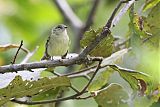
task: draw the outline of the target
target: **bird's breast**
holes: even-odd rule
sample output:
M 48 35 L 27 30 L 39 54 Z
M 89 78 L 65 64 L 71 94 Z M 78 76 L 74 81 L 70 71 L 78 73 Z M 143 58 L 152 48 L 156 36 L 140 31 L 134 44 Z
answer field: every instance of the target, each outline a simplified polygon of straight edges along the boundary
M 69 47 L 69 38 L 67 34 L 63 34 L 61 35 L 57 35 L 59 36 L 55 35 L 57 36 L 51 35 L 48 45 L 48 49 L 46 50 L 48 50 L 48 54 L 51 56 L 62 56 L 63 55 L 68 51 Z

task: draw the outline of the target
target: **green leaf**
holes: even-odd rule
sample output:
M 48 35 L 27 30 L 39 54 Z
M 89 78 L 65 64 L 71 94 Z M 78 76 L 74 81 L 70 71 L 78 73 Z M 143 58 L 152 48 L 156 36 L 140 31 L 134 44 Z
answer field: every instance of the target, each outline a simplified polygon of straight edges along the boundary
M 88 89 L 90 92 L 99 90 L 100 89 L 105 85 L 106 85 L 109 79 L 109 78 L 113 72 L 113 70 L 109 68 L 107 69 L 106 70 L 101 72 L 97 74 L 95 78 L 91 84 L 88 88 Z
M 101 65 L 103 66 L 104 65 L 112 64 L 121 63 L 122 60 L 125 54 L 129 52 L 127 51 L 130 49 L 124 49 L 120 50 L 114 53 L 110 56 L 106 58 L 103 60 Z
M 144 25 L 144 17 L 140 16 L 137 16 L 139 15 L 135 13 L 133 14 L 131 10 L 129 14 L 130 14 L 130 20 L 131 20 L 129 24 L 129 28 L 132 33 L 133 36 L 138 36 L 142 39 L 147 38 L 149 35 L 148 34 L 144 28 L 143 23 Z
M 155 102 L 150 98 L 148 98 L 148 96 L 135 96 L 134 101 L 134 107 L 153 107 L 151 105 Z M 160 107 L 158 106 L 153 106 L 156 107 Z
M 129 14 L 130 16 L 130 20 L 131 20 L 129 24 L 129 28 L 130 32 L 129 32 L 131 36 L 131 43 L 132 47 L 138 47 L 143 44 L 140 43 L 146 43 L 147 47 L 151 47 L 149 46 L 156 47 L 156 49 L 159 45 L 160 33 L 160 11 L 159 13 L 160 9 L 160 2 L 158 3 L 157 4 L 157 5 L 152 8 L 147 17 L 139 16 L 136 14 L 135 15 L 131 9 Z
M 155 6 L 154 6 L 148 15 L 144 20 L 145 24 L 144 22 L 144 28 L 145 28 L 147 32 L 151 33 L 152 35 L 149 39 L 149 41 L 153 44 L 155 45 L 153 46 L 159 47 L 159 43 L 160 35 L 159 37 L 160 33 L 160 2 Z
M 66 87 L 70 86 L 70 82 L 69 78 L 65 77 L 48 78 L 47 77 L 40 79 L 36 81 L 29 81 L 27 80 L 23 81 L 21 77 L 22 76 L 16 76 L 10 83 L 7 87 L 0 89 L 0 99 L 4 99 L 5 100 L 0 100 L 0 103 L 1 105 L 9 100 L 13 98 L 20 98 L 26 96 L 31 96 L 36 95 L 40 93 L 45 92 L 51 89 L 55 89 L 59 87 Z
M 90 53 L 91 56 L 98 56 L 107 57 L 111 55 L 113 48 L 113 41 L 114 39 L 112 35 L 109 35 L 103 39 Z M 97 29 L 99 30 L 95 30 L 91 29 L 90 31 L 86 31 L 84 35 L 84 36 L 80 42 L 80 43 L 82 47 L 83 48 L 87 46 L 92 42 L 94 42 L 95 38 L 102 32 L 102 28 Z
M 126 80 L 130 85 L 133 89 L 138 90 L 140 90 L 141 94 L 144 94 L 145 91 L 147 91 L 147 87 L 149 89 L 147 86 L 149 83 L 150 85 L 150 76 L 142 72 L 139 72 L 134 70 L 118 67 L 120 66 L 114 65 L 110 65 L 110 67 L 116 71 L 118 71 L 122 78 Z
M 84 36 L 80 42 L 80 43 L 83 48 L 87 46 L 92 42 L 90 41 L 94 41 L 94 40 L 98 34 L 98 33 L 102 31 L 102 29 L 100 28 L 96 31 L 92 29 L 89 30 L 91 31 L 86 31 L 84 35 Z
M 124 90 L 122 86 L 118 84 L 113 83 L 111 84 L 107 87 L 105 89 L 98 91 L 97 96 L 95 98 L 96 102 L 98 103 L 99 107 L 128 107 L 128 104 L 124 101 L 127 101 L 128 97 L 128 95 L 126 91 Z
M 36 95 L 32 97 L 32 101 L 37 101 L 44 100 L 48 100 L 57 98 L 57 96 L 58 96 L 61 89 L 61 87 L 57 87 L 59 88 L 49 90 Z
M 88 89 L 90 92 L 98 90 L 105 86 L 107 84 L 108 80 L 112 74 L 113 72 L 113 70 L 108 67 L 104 67 L 106 68 L 100 69 L 100 70 L 89 87 L 88 88 Z M 128 52 L 128 49 L 123 49 L 114 53 L 110 56 L 106 58 L 103 60 L 101 65 L 102 67 L 107 65 L 119 63 L 124 55 Z
M 148 0 L 144 7 L 143 6 L 143 11 L 145 11 L 153 7 L 158 3 L 160 2 L 160 0 Z

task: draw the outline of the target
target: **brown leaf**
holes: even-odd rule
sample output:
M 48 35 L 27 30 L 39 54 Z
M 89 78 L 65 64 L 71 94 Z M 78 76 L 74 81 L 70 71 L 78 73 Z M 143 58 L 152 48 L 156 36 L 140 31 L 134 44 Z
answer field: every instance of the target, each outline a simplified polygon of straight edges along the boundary
M 0 45 L 0 52 L 6 51 L 13 48 L 19 48 L 19 45 L 13 44 L 8 44 L 4 45 Z M 21 48 L 24 52 L 29 53 L 29 50 L 23 47 Z
M 140 91 L 139 95 L 142 96 L 143 96 L 147 88 L 147 85 L 145 81 L 141 79 L 138 79 L 139 85 L 139 91 Z

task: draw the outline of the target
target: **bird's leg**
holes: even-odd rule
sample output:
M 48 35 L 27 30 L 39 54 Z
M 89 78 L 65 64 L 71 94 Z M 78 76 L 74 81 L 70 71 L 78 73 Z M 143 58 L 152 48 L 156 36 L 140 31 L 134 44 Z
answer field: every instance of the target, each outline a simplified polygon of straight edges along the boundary
M 52 57 L 47 54 L 43 54 L 45 55 L 40 59 L 43 60 L 48 60 Z
M 67 52 L 63 55 L 60 57 L 63 59 L 65 59 L 68 53 L 68 49 Z
M 52 55 L 51 57 L 51 61 L 55 60 L 54 59 Z

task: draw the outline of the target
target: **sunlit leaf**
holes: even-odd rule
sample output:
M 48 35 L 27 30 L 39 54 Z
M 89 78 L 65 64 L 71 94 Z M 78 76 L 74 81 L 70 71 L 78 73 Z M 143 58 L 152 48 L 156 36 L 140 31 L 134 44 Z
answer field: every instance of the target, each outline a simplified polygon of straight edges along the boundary
M 10 49 L 17 48 L 19 48 L 19 45 L 13 44 L 8 44 L 6 45 L 0 45 L 0 52 L 6 51 Z M 22 47 L 21 49 L 25 52 L 28 53 L 29 51 L 25 48 Z
M 96 102 L 98 103 L 99 107 L 128 107 L 128 106 L 127 102 L 126 102 L 128 98 L 128 94 L 127 93 L 123 88 L 121 85 L 117 84 L 114 83 L 113 85 L 113 83 L 109 85 L 109 86 L 102 90 L 98 91 L 97 96 L 95 98 Z
M 145 29 L 144 28 L 144 17 L 140 16 L 137 16 L 139 15 L 135 13 L 133 14 L 131 10 L 130 13 L 130 20 L 131 20 L 129 24 L 130 33 L 131 31 L 132 33 L 131 32 L 132 36 L 138 36 L 142 39 L 147 38 L 149 36 Z
M 27 80 L 23 81 L 21 77 L 22 76 L 16 76 L 10 83 L 7 87 L 0 89 L 0 100 L 1 98 L 0 103 L 1 105 L 9 100 L 13 98 L 20 98 L 26 96 L 31 96 L 36 95 L 40 93 L 45 92 L 51 89 L 55 89 L 59 87 L 66 87 L 70 86 L 70 80 L 66 77 L 47 78 L 46 77 L 38 80 L 36 81 L 29 81 Z
M 144 21 L 145 23 L 144 24 L 144 28 L 145 28 L 147 32 L 151 33 L 152 35 L 149 39 L 148 37 L 148 42 L 149 40 L 152 44 L 153 45 L 157 47 L 159 47 L 159 43 L 160 35 L 159 37 L 160 33 L 160 2 L 155 6 L 154 6 Z
M 106 67 L 100 70 L 99 71 L 98 73 L 91 84 L 88 89 L 90 92 L 98 90 L 105 86 L 108 82 L 108 80 L 112 74 L 113 72 L 113 70 L 108 67 Z M 123 49 L 114 53 L 110 56 L 106 58 L 103 60 L 101 65 L 102 67 L 106 65 L 119 63 L 122 59 L 124 55 L 128 52 L 128 49 Z
M 92 56 L 99 56 L 106 57 L 111 55 L 113 48 L 113 36 L 111 35 L 109 35 L 103 39 L 89 54 Z M 95 30 L 91 29 L 90 31 L 86 31 L 84 35 L 84 36 L 80 42 L 82 47 L 83 47 L 83 48 L 87 46 L 92 42 L 94 41 L 97 36 L 99 36 L 98 33 L 99 35 L 102 31 L 102 28 L 97 29 L 99 30 Z
M 88 89 L 90 92 L 95 91 L 100 89 L 105 85 L 106 85 L 108 81 L 110 76 L 113 72 L 113 70 L 109 68 L 107 69 L 105 70 L 107 71 L 104 71 L 98 74 L 97 75 L 91 84 L 88 88 Z
M 58 88 L 49 90 L 36 95 L 32 97 L 32 101 L 36 101 L 45 100 L 54 99 L 58 96 L 61 89 L 59 86 Z
M 93 41 L 96 37 L 102 30 L 102 28 L 100 28 L 96 31 L 92 29 L 89 30 L 91 31 L 86 31 L 82 40 L 80 41 L 81 45 L 83 48 L 87 46 L 92 42 L 90 41 Z
M 143 6 L 143 11 L 145 11 L 153 7 L 158 3 L 160 2 L 160 0 L 148 0 L 144 7 Z
M 141 45 L 143 43 L 147 43 L 147 45 L 157 47 L 159 46 L 160 32 L 160 11 L 159 13 L 160 9 L 160 3 L 157 4 L 157 5 L 152 8 L 147 17 L 139 16 L 136 14 L 134 14 L 130 9 L 130 14 L 129 12 L 130 18 L 129 29 L 130 29 L 129 34 L 130 36 L 131 34 L 131 42 L 132 46 L 136 47 L 137 45 L 137 47 Z
M 110 56 L 108 57 L 103 60 L 101 65 L 103 66 L 104 65 L 112 64 L 116 64 L 121 62 L 125 54 L 128 53 L 129 49 L 123 49 L 121 50 L 120 50 L 114 53 Z
M 145 91 L 147 91 L 147 89 L 150 89 L 146 86 L 150 84 L 150 76 L 142 72 L 139 72 L 134 70 L 118 67 L 120 66 L 114 65 L 110 65 L 111 68 L 117 71 L 118 71 L 122 78 L 126 80 L 130 85 L 132 88 L 140 91 L 140 94 L 144 94 Z

